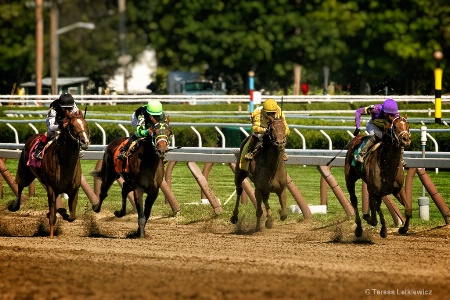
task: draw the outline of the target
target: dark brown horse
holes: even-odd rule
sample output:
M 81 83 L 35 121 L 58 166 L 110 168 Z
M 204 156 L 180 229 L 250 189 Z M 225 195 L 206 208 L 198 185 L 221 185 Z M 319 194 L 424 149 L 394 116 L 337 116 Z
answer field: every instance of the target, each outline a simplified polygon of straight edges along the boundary
M 261 231 L 261 218 L 263 214 L 262 203 L 264 203 L 267 213 L 267 219 L 264 226 L 269 229 L 273 227 L 273 220 L 271 211 L 268 200 L 271 193 L 277 193 L 281 207 L 280 214 L 281 221 L 287 219 L 286 204 L 286 196 L 287 174 L 283 154 L 287 141 L 285 124 L 282 119 L 275 119 L 269 116 L 270 120 L 268 133 L 264 135 L 262 147 L 254 156 L 253 160 L 251 160 L 248 167 L 248 171 L 241 169 L 240 162 L 240 157 L 242 156 L 243 148 L 249 137 L 244 140 L 240 147 L 240 154 L 236 164 L 235 175 L 235 182 L 237 197 L 235 207 L 230 221 L 234 224 L 238 222 L 239 204 L 241 196 L 243 191 L 242 182 L 247 176 L 253 181 L 255 188 L 255 196 L 257 201 L 256 214 L 257 221 L 255 231 Z
M 349 193 L 351 202 L 355 212 L 355 222 L 357 226 L 355 230 L 355 236 L 360 237 L 362 233 L 361 221 L 358 210 L 358 201 L 355 192 L 355 183 L 358 179 L 362 179 L 366 183 L 369 196 L 370 218 L 368 213 L 362 216 L 370 225 L 377 226 L 377 219 L 376 212 L 378 212 L 381 224 L 380 236 L 384 238 L 387 236 L 386 223 L 381 209 L 382 197 L 393 194 L 405 208 L 406 220 L 404 226 L 399 229 L 399 234 L 405 234 L 408 230 L 410 218 L 412 217 L 412 210 L 411 203 L 408 203 L 403 185 L 404 181 L 404 173 L 402 163 L 402 148 L 409 148 L 411 140 L 410 137 L 409 125 L 405 116 L 394 119 L 390 127 L 386 127 L 383 134 L 381 144 L 373 146 L 372 151 L 366 155 L 364 166 L 354 160 L 355 154 L 355 150 L 359 148 L 364 138 L 364 135 L 359 135 L 353 139 L 349 146 L 345 162 L 345 174 L 346 186 Z
M 90 141 L 88 125 L 80 111 L 72 114 L 66 110 L 66 116 L 63 127 L 60 134 L 50 142 L 44 153 L 40 168 L 32 165 L 27 166 L 27 162 L 29 158 L 31 149 L 41 134 L 35 134 L 28 139 L 22 151 L 19 161 L 16 177 L 16 181 L 18 185 L 18 195 L 13 204 L 7 208 L 11 211 L 16 211 L 20 209 L 20 200 L 23 189 L 31 184 L 36 177 L 45 187 L 47 191 L 49 210 L 50 237 L 54 237 L 54 229 L 56 221 L 56 199 L 61 193 L 66 193 L 69 198 L 68 202 L 69 206 L 70 216 L 64 215 L 63 218 L 71 222 L 76 219 L 76 208 L 78 197 L 78 192 L 81 182 L 80 147 L 84 150 L 88 148 Z
M 137 234 L 141 237 L 145 237 L 145 226 L 150 216 L 152 207 L 158 195 L 160 186 L 164 177 L 164 162 L 166 154 L 169 150 L 168 145 L 168 140 L 172 133 L 169 127 L 169 116 L 165 123 L 159 123 L 152 117 L 153 124 L 149 131 L 149 135 L 145 138 L 139 140 L 139 144 L 137 148 L 128 158 L 128 171 L 117 172 L 115 166 L 117 149 L 127 138 L 121 137 L 114 140 L 108 145 L 103 157 L 103 162 L 101 170 L 92 172 L 92 176 L 101 178 L 101 188 L 99 202 L 91 207 L 96 213 L 100 212 L 102 203 L 107 196 L 108 191 L 115 180 L 121 176 L 124 180 L 122 191 L 122 210 L 114 212 L 117 217 L 123 217 L 126 213 L 126 208 L 127 194 L 133 190 L 138 218 L 138 227 Z M 147 194 L 144 209 L 143 193 Z

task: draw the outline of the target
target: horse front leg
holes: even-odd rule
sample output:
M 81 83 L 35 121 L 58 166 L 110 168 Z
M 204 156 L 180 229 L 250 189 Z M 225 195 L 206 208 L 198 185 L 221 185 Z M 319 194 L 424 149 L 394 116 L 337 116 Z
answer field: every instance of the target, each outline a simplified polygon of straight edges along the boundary
M 68 201 L 69 211 L 70 214 L 67 219 L 63 216 L 64 220 L 68 220 L 66 221 L 73 222 L 76 218 L 76 210 L 78 199 L 78 189 L 75 189 L 77 190 L 68 195 L 69 197 Z M 58 210 L 59 212 L 59 209 Z
M 346 184 L 347 190 L 350 196 L 350 200 L 355 213 L 355 225 L 356 223 L 355 236 L 357 237 L 361 237 L 362 235 L 362 226 L 358 208 L 358 200 L 355 191 L 355 181 L 346 178 Z
M 239 207 L 243 191 L 242 182 L 244 179 L 240 173 L 240 171 L 237 167 L 236 170 L 235 180 L 236 192 L 236 201 L 232 217 L 231 215 L 230 222 L 235 225 L 238 221 Z
M 266 219 L 265 226 L 268 230 L 269 229 L 273 228 L 273 218 L 271 209 L 269 203 L 269 198 L 270 194 L 264 194 L 262 203 L 263 202 L 266 209 L 266 215 L 267 213 Z M 262 213 L 263 213 L 262 209 L 261 212 Z
M 261 231 L 261 218 L 263 214 L 262 204 L 263 200 L 263 196 L 261 192 L 260 192 L 258 188 L 255 189 L 256 207 L 256 225 L 255 230 L 256 232 Z
M 131 188 L 129 184 L 125 181 L 123 184 L 121 195 L 122 197 L 122 203 L 121 210 L 116 210 L 114 213 L 114 215 L 118 218 L 120 218 L 126 215 L 126 210 L 127 198 L 128 194 L 131 190 Z
M 394 195 L 403 206 L 404 206 L 405 210 L 405 221 L 404 226 L 399 228 L 398 232 L 401 234 L 406 234 L 409 228 L 410 219 L 412 218 L 412 202 L 411 204 L 408 200 L 407 201 L 405 189 L 401 188 L 399 193 L 395 194 Z
M 145 236 L 145 226 L 146 222 L 143 205 L 143 190 L 140 188 L 136 188 L 134 191 L 134 197 L 136 205 L 136 208 L 138 216 L 138 227 L 137 234 L 140 238 L 144 238 Z
M 386 223 L 383 212 L 382 213 L 381 207 L 381 203 L 382 203 L 381 199 L 380 199 L 377 204 L 377 211 L 380 219 L 381 227 L 380 231 L 380 235 L 382 238 L 386 238 L 387 236 L 387 230 Z
M 281 208 L 279 212 L 280 216 L 280 219 L 283 221 L 287 219 L 286 201 L 286 189 L 282 189 L 284 190 L 279 194 L 278 195 L 279 201 Z
M 378 223 L 377 216 L 378 206 L 378 202 L 382 200 L 378 200 L 378 196 L 375 197 L 375 196 L 369 194 L 369 198 L 370 216 L 370 220 L 367 216 L 367 218 L 364 218 L 367 222 L 369 225 L 376 226 Z
M 50 233 L 50 237 L 54 237 L 55 226 L 56 222 L 56 198 L 57 196 L 54 191 L 49 185 L 47 188 L 47 192 L 49 211 L 49 223 Z
M 144 212 L 146 223 L 147 223 L 151 214 L 151 211 L 154 204 L 158 196 L 159 190 L 159 188 L 156 188 L 156 191 L 152 192 L 148 194 L 147 195 L 145 202 L 145 207 Z

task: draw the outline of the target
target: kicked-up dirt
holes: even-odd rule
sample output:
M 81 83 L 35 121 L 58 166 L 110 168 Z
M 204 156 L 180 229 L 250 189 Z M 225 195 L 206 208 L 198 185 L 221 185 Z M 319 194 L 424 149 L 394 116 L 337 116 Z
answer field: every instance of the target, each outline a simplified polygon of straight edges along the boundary
M 43 236 L 48 222 L 44 214 L 25 212 L 12 213 L 0 211 L 0 299 L 231 299 L 400 299 L 447 299 L 449 292 L 450 228 L 445 226 L 423 231 L 411 231 L 405 236 L 399 235 L 396 228 L 391 228 L 386 239 L 379 238 L 378 229 L 365 224 L 363 238 L 355 239 L 353 220 L 325 226 L 314 221 L 304 222 L 277 222 L 273 229 L 253 233 L 254 222 L 250 220 L 234 225 L 215 219 L 185 225 L 181 221 L 181 216 L 170 218 L 152 217 L 146 227 L 146 239 L 129 238 L 137 228 L 136 216 L 132 215 L 119 219 L 108 213 L 81 217 L 72 223 L 58 220 L 57 236 L 53 238 Z

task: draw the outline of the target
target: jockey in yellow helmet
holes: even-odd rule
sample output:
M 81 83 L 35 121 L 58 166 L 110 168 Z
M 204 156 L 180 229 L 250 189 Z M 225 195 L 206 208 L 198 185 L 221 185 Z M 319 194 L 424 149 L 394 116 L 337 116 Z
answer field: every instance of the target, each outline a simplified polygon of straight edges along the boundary
M 269 123 L 269 116 L 276 118 L 281 118 L 285 124 L 286 130 L 286 135 L 290 135 L 290 131 L 286 121 L 284 113 L 281 110 L 277 103 L 274 99 L 267 99 L 263 104 L 263 106 L 257 107 L 253 112 L 251 117 L 252 119 L 252 134 L 249 141 L 248 148 L 247 152 L 244 157 L 249 160 L 253 159 L 253 154 L 258 140 L 262 140 L 263 135 L 267 132 Z M 287 161 L 287 157 L 286 153 L 283 153 L 283 159 Z

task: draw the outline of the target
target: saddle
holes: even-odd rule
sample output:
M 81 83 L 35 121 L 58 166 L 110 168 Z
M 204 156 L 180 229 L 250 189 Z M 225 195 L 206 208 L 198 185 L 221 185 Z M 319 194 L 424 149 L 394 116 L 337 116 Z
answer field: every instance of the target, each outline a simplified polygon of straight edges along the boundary
M 118 155 L 123 147 L 127 142 L 127 140 L 124 141 L 115 149 L 113 157 L 114 157 L 114 163 L 115 169 L 117 173 L 129 173 L 129 169 L 128 158 L 131 154 L 135 152 L 139 145 L 139 141 L 144 138 L 141 138 L 137 140 L 132 142 L 126 154 L 127 160 L 126 158 L 125 162 L 117 158 Z
M 42 160 L 38 159 L 35 158 L 34 155 L 35 152 L 40 139 L 41 138 L 37 138 L 33 143 L 31 147 L 26 165 L 29 166 L 33 166 L 37 168 L 40 168 L 41 166 Z M 44 157 L 46 150 L 58 137 L 58 135 L 54 137 L 54 138 L 47 142 L 47 143 L 42 150 L 42 157 Z
M 362 164 L 357 161 L 357 159 L 359 155 L 360 150 L 364 147 L 367 141 L 369 140 L 370 136 L 368 136 L 363 138 L 361 144 L 354 150 L 351 165 L 353 166 L 360 165 L 362 172 L 364 169 L 364 168 L 366 161 L 370 155 L 382 144 L 381 140 L 380 142 L 378 142 L 368 150 L 364 158 L 364 163 Z
M 243 148 L 240 156 L 239 165 L 240 169 L 248 172 L 248 169 L 250 162 L 251 161 L 245 158 L 245 154 L 248 152 L 248 148 L 250 139 L 248 139 Z M 256 155 L 262 147 L 263 146 L 263 142 L 259 140 L 258 141 L 253 151 L 252 150 L 254 158 Z

